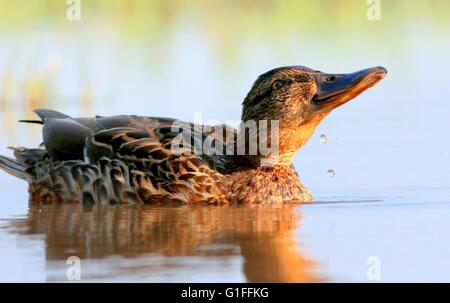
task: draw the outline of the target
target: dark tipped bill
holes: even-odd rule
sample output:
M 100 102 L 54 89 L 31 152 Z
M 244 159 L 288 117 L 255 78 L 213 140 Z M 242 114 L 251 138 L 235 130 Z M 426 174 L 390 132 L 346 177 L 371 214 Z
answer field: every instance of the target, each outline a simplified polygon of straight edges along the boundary
M 387 70 L 383 67 L 375 67 L 348 74 L 331 74 L 319 73 L 315 75 L 317 86 L 317 92 L 312 101 L 320 108 L 333 109 L 342 105 L 354 98 L 369 88 L 373 86 L 386 76 Z

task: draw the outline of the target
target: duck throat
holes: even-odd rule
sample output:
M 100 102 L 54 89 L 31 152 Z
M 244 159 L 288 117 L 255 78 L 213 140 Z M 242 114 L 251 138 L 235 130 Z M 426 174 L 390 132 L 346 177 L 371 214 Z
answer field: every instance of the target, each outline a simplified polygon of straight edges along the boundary
M 261 204 L 274 204 L 286 202 L 294 202 L 299 203 L 311 200 L 312 196 L 306 187 L 302 184 L 298 175 L 295 169 L 292 165 L 279 165 L 271 167 L 258 167 L 253 169 L 249 169 L 233 173 L 228 176 L 229 180 L 228 197 L 231 203 L 244 204 L 250 203 Z
M 241 123 L 240 128 L 235 143 L 236 155 L 243 156 L 251 165 L 256 167 L 261 166 L 272 166 L 278 163 L 277 159 L 280 157 L 279 142 L 279 121 L 275 120 L 261 120 L 257 121 L 253 120 L 248 120 Z
M 324 117 L 326 115 L 318 115 L 309 119 L 302 119 L 295 121 L 261 120 L 257 122 L 249 120 L 242 123 L 236 139 L 235 146 L 238 155 L 244 155 L 248 162 L 255 167 L 264 166 L 290 166 L 293 158 L 299 149 L 307 143 Z

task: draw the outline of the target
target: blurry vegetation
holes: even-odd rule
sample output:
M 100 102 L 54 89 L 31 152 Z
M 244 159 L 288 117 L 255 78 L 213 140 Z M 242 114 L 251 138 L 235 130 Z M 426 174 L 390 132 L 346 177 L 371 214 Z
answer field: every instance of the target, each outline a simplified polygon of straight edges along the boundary
M 269 41 L 283 53 L 283 46 L 292 45 L 284 41 L 300 35 L 317 36 L 318 44 L 333 38 L 335 43 L 347 46 L 359 40 L 357 35 L 378 34 L 375 38 L 364 43 L 373 43 L 373 48 L 382 48 L 384 43 L 402 43 L 397 39 L 403 35 L 391 35 L 385 34 L 393 31 L 410 30 L 419 22 L 425 22 L 438 28 L 449 25 L 450 1 L 444 0 L 413 1 L 409 0 L 382 1 L 382 23 L 370 22 L 366 19 L 367 4 L 365 0 L 244 0 L 81 0 L 82 22 L 69 22 L 66 18 L 67 0 L 0 0 L 0 52 L 5 44 L 16 37 L 20 37 L 21 44 L 26 42 L 27 35 L 40 36 L 43 32 L 62 39 L 81 39 L 85 42 L 92 43 L 104 37 L 111 37 L 119 44 L 149 44 L 152 50 L 164 58 L 165 46 L 176 30 L 183 30 L 186 18 L 195 25 L 221 60 L 226 61 L 241 56 L 247 45 Z M 7 108 L 16 98 L 25 103 L 20 106 L 28 109 L 47 105 L 51 97 L 52 84 L 58 73 L 58 62 L 47 58 L 35 58 L 43 61 L 38 70 L 30 70 L 28 75 L 19 79 L 15 76 L 15 56 L 0 54 L 0 58 L 11 62 L 0 62 L 0 108 Z M 80 87 L 79 103 L 88 108 L 92 98 L 93 83 L 85 83 L 86 87 Z M 20 90 L 20 98 L 14 92 Z M 364 31 L 357 30 L 364 27 Z
M 219 30 L 225 35 L 230 34 L 251 33 L 255 35 L 274 36 L 280 36 L 280 30 L 289 30 L 297 28 L 310 28 L 316 30 L 330 30 L 330 26 L 353 28 L 357 25 L 367 21 L 365 12 L 368 7 L 365 0 L 286 0 L 282 1 L 272 0 L 118 0 L 81 0 L 83 22 L 100 24 L 104 23 L 118 31 L 132 37 L 144 38 L 143 34 L 155 36 L 160 36 L 171 28 L 184 15 L 191 15 L 198 19 L 206 31 L 211 29 Z M 56 25 L 61 28 L 70 27 L 71 23 L 66 21 L 67 0 L 0 0 L 0 32 L 7 32 Z M 382 0 L 382 15 L 384 21 L 397 18 L 413 20 L 426 18 L 435 23 L 449 23 L 450 2 L 446 0 L 435 0 L 419 1 L 404 0 L 388 1 Z
M 5 33 L 11 35 L 15 33 L 49 31 L 60 35 L 78 33 L 88 33 L 93 36 L 111 35 L 123 42 L 132 43 L 154 43 L 168 39 L 182 25 L 186 18 L 195 24 L 214 49 L 225 59 L 229 56 L 236 56 L 240 49 L 235 46 L 258 41 L 272 41 L 280 45 L 297 33 L 316 35 L 319 40 L 332 38 L 334 31 L 344 43 L 352 43 L 356 36 L 363 34 L 399 31 L 415 26 L 418 21 L 437 26 L 450 24 L 450 0 L 394 0 L 382 0 L 382 22 L 369 22 L 366 17 L 368 5 L 366 0 L 184 0 L 81 0 L 82 14 L 82 22 L 68 22 L 66 18 L 67 0 L 0 0 L 0 34 Z M 363 27 L 367 31 L 357 31 Z M 379 45 L 380 41 L 372 42 Z

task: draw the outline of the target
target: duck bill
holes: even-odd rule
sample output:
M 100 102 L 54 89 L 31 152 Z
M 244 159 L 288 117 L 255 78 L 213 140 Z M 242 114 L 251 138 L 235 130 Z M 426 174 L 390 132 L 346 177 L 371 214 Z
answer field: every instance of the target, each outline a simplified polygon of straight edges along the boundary
M 321 109 L 326 109 L 331 110 L 340 106 L 346 103 L 376 84 L 386 76 L 387 70 L 382 67 L 375 67 L 348 74 L 330 74 L 320 73 L 316 75 L 317 92 L 313 99 L 314 104 L 318 106 Z

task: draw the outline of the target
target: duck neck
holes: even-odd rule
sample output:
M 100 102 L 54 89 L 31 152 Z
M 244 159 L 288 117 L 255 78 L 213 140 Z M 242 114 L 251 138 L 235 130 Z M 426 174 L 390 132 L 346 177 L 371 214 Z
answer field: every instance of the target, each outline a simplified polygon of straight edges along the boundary
M 290 166 L 295 155 L 309 140 L 315 131 L 320 122 L 324 117 L 324 115 L 319 115 L 312 118 L 289 123 L 285 121 L 282 123 L 275 120 L 261 120 L 257 123 L 252 120 L 244 121 L 241 125 L 237 137 L 236 143 L 237 155 L 244 155 L 247 160 L 255 166 Z
M 278 123 L 278 121 L 272 120 L 273 121 L 261 120 L 257 123 L 252 120 L 242 122 L 235 143 L 236 155 L 243 157 L 252 167 L 265 167 L 282 166 L 287 167 L 291 166 L 292 160 L 296 150 L 294 151 L 286 151 L 284 142 L 280 142 L 280 135 L 283 135 Z

